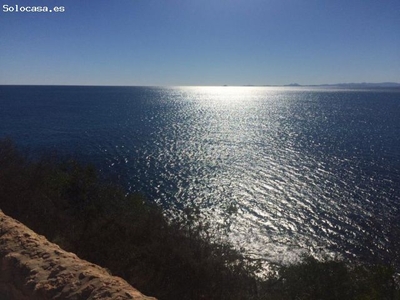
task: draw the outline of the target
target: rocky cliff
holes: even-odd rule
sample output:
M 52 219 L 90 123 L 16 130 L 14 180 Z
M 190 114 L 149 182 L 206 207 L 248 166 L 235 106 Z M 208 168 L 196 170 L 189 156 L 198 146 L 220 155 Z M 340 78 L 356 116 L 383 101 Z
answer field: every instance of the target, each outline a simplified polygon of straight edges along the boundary
M 131 286 L 121 278 L 110 275 L 105 269 L 78 258 L 75 254 L 64 251 L 58 246 L 48 241 L 44 237 L 37 234 L 19 222 L 7 216 L 0 211 L 0 300 L 27 300 L 68 299 L 72 300 L 95 299 L 126 299 L 149 300 L 154 298 L 145 296 Z

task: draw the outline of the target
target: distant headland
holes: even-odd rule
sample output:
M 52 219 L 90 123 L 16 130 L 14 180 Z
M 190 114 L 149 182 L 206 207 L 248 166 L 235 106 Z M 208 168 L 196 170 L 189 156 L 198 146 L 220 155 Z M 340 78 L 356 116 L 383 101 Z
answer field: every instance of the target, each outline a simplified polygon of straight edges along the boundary
M 363 82 L 361 83 L 350 83 L 320 84 L 303 84 L 293 83 L 282 85 L 272 85 L 266 84 L 260 86 L 271 87 L 318 87 L 339 88 L 355 88 L 359 89 L 368 88 L 400 88 L 400 83 L 392 82 L 370 83 Z M 259 85 L 255 85 L 247 84 L 243 86 L 257 86 Z M 223 85 L 226 86 L 228 85 Z
M 347 88 L 400 88 L 400 83 L 392 82 L 370 83 L 363 82 L 361 83 L 349 83 L 321 84 L 317 84 L 315 85 L 311 84 L 303 85 L 296 83 L 291 83 L 283 86 L 290 87 L 326 87 Z

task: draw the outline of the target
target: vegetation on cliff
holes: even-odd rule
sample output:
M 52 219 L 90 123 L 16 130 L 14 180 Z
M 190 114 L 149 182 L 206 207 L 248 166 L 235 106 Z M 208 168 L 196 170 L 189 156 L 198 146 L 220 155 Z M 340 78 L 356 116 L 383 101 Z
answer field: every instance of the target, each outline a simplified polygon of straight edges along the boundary
M 11 140 L 0 140 L 0 208 L 7 214 L 19 220 L 38 233 L 44 235 L 53 242 L 85 259 L 109 269 L 112 274 L 122 277 L 145 294 L 154 296 L 161 300 L 176 299 L 333 299 L 400 299 L 399 291 L 395 281 L 395 272 L 391 265 L 350 263 L 340 260 L 319 261 L 309 256 L 297 263 L 286 266 L 276 266 L 276 270 L 266 279 L 255 276 L 260 266 L 225 242 L 213 237 L 206 227 L 193 224 L 190 210 L 181 221 L 170 221 L 165 218 L 161 209 L 152 205 L 137 194 L 127 195 L 122 188 L 101 180 L 93 167 L 80 164 L 73 160 L 60 161 L 57 157 L 50 155 L 43 159 L 32 160 L 18 151 Z

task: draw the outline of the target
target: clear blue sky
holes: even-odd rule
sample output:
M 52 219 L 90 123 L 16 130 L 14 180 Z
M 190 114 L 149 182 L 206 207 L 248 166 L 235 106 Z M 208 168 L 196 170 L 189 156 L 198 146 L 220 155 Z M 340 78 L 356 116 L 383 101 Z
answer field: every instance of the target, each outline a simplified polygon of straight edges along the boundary
M 120 0 L 116 1 L 64 0 L 1 0 L 0 21 L 0 84 L 63 84 L 118 85 L 199 85 L 286 84 L 290 83 L 311 84 L 350 82 L 400 82 L 400 0 L 163 0 Z M 32 5 L 65 6 L 65 13 L 12 13 L 2 11 L 6 5 Z

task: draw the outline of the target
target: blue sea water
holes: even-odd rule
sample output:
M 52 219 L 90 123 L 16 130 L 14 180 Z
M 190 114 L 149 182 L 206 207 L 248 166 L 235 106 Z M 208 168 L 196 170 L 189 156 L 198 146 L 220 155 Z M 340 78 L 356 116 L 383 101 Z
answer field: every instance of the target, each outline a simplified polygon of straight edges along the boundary
M 281 87 L 105 87 L 41 86 L 0 86 L 0 137 L 10 136 L 19 145 L 38 152 L 56 150 L 62 154 L 73 154 L 98 166 L 102 171 L 118 179 L 130 191 L 140 191 L 153 201 L 165 207 L 172 218 L 187 207 L 199 207 L 202 221 L 253 256 L 269 260 L 285 261 L 305 250 L 315 254 L 322 252 L 361 257 L 389 257 L 393 241 L 393 225 L 400 225 L 400 89 L 365 89 L 361 90 Z

